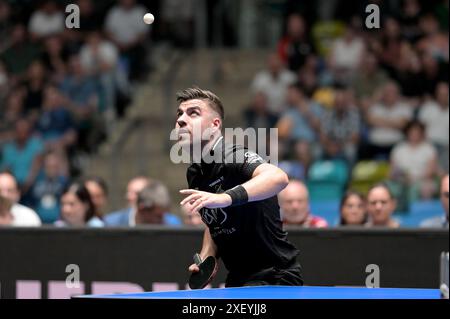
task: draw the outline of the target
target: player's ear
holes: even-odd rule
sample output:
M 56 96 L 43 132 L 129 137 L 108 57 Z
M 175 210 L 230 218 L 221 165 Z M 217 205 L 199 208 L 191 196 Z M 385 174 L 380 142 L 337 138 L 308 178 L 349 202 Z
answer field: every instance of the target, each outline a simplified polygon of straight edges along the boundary
M 217 129 L 220 130 L 222 126 L 222 120 L 219 118 L 217 117 L 213 119 L 212 123 L 212 127 Z

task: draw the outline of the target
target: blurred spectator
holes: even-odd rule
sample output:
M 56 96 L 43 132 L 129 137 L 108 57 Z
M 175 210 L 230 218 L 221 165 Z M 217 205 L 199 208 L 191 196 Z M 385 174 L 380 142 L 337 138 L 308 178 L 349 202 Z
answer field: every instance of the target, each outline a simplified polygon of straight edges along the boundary
M 426 228 L 438 227 L 449 228 L 449 176 L 448 174 L 442 178 L 441 183 L 441 196 L 440 194 L 442 205 L 446 216 L 440 216 L 432 218 L 426 220 L 421 223 L 421 227 L 428 227 Z
M 432 97 L 435 94 L 436 88 L 439 82 L 449 82 L 448 73 L 448 64 L 438 60 L 429 52 L 424 52 L 421 57 L 421 62 L 423 66 L 423 74 L 422 72 L 423 80 L 423 84 L 425 93 Z
M 401 41 L 398 62 L 392 70 L 392 76 L 398 83 L 404 96 L 414 98 L 423 95 L 425 88 L 423 78 L 422 64 L 419 56 L 410 43 L 406 41 Z
M 315 52 L 315 49 L 307 31 L 305 19 L 301 15 L 294 13 L 288 17 L 286 36 L 282 38 L 278 45 L 278 53 L 283 62 L 288 65 L 289 69 L 295 72 L 299 70 L 304 64 L 307 57 Z
M 43 98 L 45 87 L 47 83 L 46 74 L 46 70 L 43 64 L 40 60 L 35 60 L 30 64 L 24 83 L 25 91 L 26 93 L 24 103 L 24 110 L 27 115 L 31 116 L 32 119 L 36 119 L 39 115 L 42 110 Z
M 419 196 L 423 199 L 431 199 L 436 192 L 435 179 L 438 173 L 437 152 L 434 146 L 426 141 L 426 130 L 424 125 L 418 121 L 411 121 L 405 129 L 406 141 L 400 143 L 395 146 L 391 154 L 391 178 L 394 180 L 404 180 L 407 186 L 412 187 L 412 198 L 416 198 Z
M 426 102 L 420 109 L 418 118 L 426 125 L 427 131 L 427 137 L 429 141 L 433 142 L 438 151 L 439 157 L 439 162 L 442 169 L 448 172 L 449 158 L 449 87 L 448 83 L 442 82 L 438 84 L 436 89 L 435 98 Z
M 137 212 L 138 208 L 137 203 L 138 194 L 144 189 L 155 182 L 147 178 L 148 177 L 139 176 L 134 178 L 128 183 L 126 196 L 128 203 L 128 207 L 119 211 L 106 215 L 104 219 L 107 226 L 118 227 L 132 227 L 136 226 Z M 164 220 L 164 224 L 169 225 L 180 225 L 181 223 L 178 217 L 169 213 L 163 215 Z
M 84 184 L 86 188 L 87 188 L 89 192 L 95 208 L 95 216 L 102 218 L 106 214 L 105 209 L 107 205 L 108 195 L 108 187 L 105 180 L 103 178 L 96 176 L 91 176 L 93 177 L 88 177 L 84 179 Z
M 12 206 L 12 202 L 0 195 L 0 227 L 7 226 L 12 226 L 14 217 L 13 216 L 11 212 Z
M 267 103 L 268 109 L 272 114 L 278 115 L 284 111 L 285 111 L 286 95 L 288 87 L 296 82 L 296 75 L 290 71 L 285 69 L 283 63 L 278 55 L 273 53 L 268 57 L 267 69 L 258 73 L 253 80 L 252 87 L 252 92 L 255 94 L 262 92 L 267 96 Z
M 408 122 L 413 117 L 413 110 L 411 106 L 402 102 L 398 86 L 393 82 L 389 82 L 382 88 L 382 97 L 379 103 L 375 104 L 369 107 L 367 118 L 368 123 L 371 127 L 369 133 L 369 143 L 367 151 L 364 157 L 373 159 L 378 157 L 387 158 L 394 145 L 403 139 L 403 130 Z
M 135 226 L 152 224 L 155 225 L 181 225 L 181 221 L 172 214 L 168 213 L 170 206 L 170 201 L 171 203 L 169 192 L 166 186 L 157 181 L 154 181 L 149 184 L 141 191 L 138 193 L 137 200 L 137 209 L 135 219 Z M 172 221 L 170 224 L 167 221 L 169 217 Z M 177 223 L 172 222 L 176 219 Z
M 397 202 L 388 186 L 384 184 L 379 184 L 374 186 L 369 190 L 367 198 L 368 205 L 367 207 L 369 215 L 369 221 L 367 224 L 368 227 L 378 227 L 397 228 L 401 226 L 392 216 L 396 210 Z
M 11 76 L 13 82 L 22 77 L 32 62 L 40 56 L 40 52 L 39 47 L 28 40 L 27 33 L 25 26 L 21 24 L 16 24 L 12 30 L 10 35 L 10 39 L 4 39 L 11 43 L 6 50 L 0 54 L 0 60 L 3 60 Z
M 419 0 L 405 0 L 401 9 L 402 9 L 399 17 L 399 21 L 402 26 L 402 34 L 410 41 L 415 41 L 420 36 L 419 21 L 421 15 L 422 15 L 423 11 L 420 4 Z
M 379 41 L 377 40 L 371 41 L 371 50 L 373 50 L 377 56 L 383 68 L 385 68 L 392 77 L 394 71 L 399 60 L 401 48 L 402 35 L 401 34 L 401 27 L 398 21 L 392 17 L 388 17 L 383 24 L 381 39 Z
M 39 40 L 50 35 L 61 34 L 65 31 L 65 18 L 64 14 L 57 3 L 53 0 L 44 0 L 41 4 L 37 10 L 33 13 L 30 19 L 28 29 L 33 40 Z
M 20 90 L 12 90 L 9 95 L 6 99 L 5 109 L 0 111 L 0 154 L 2 150 L 5 143 L 10 142 L 14 138 L 15 126 L 16 122 L 23 117 L 23 95 Z
M 97 82 L 92 77 L 88 76 L 81 63 L 78 55 L 72 55 L 69 60 L 69 72 L 60 85 L 60 89 L 65 98 L 65 105 L 74 116 L 76 123 L 76 128 L 78 135 L 78 143 L 81 148 L 89 152 L 94 150 L 95 146 L 101 141 L 104 133 L 102 126 L 103 124 L 98 115 L 98 110 L 99 98 Z
M 109 10 L 105 23 L 105 29 L 109 37 L 120 50 L 122 58 L 125 58 L 129 66 L 129 75 L 131 80 L 138 80 L 142 78 L 146 71 L 146 51 L 145 46 L 146 38 L 149 28 L 146 24 L 142 22 L 142 18 L 145 14 L 147 10 L 142 6 L 137 4 L 135 0 L 118 0 L 118 4 Z
M 358 37 L 355 30 L 350 26 L 348 26 L 345 31 L 343 37 L 337 39 L 333 44 L 330 59 L 330 65 L 333 71 L 335 80 L 342 84 L 350 84 L 350 82 L 354 77 L 358 67 L 365 52 L 365 45 L 362 39 Z
M 66 101 L 59 90 L 54 85 L 49 85 L 45 88 L 43 106 L 43 111 L 37 123 L 37 129 L 39 133 L 44 141 L 47 150 L 64 150 L 76 144 L 77 137 L 74 121 L 72 115 L 67 109 Z
M 26 189 L 32 185 L 38 173 L 42 160 L 42 156 L 44 149 L 43 141 L 38 137 L 33 135 L 31 124 L 29 120 L 25 119 L 20 119 L 15 124 L 15 128 L 14 139 L 4 146 L 2 159 L 0 163 L 0 170 L 8 169 L 12 172 L 20 186 Z
M 103 23 L 103 17 L 101 13 L 105 7 L 108 7 L 111 3 L 111 1 L 105 2 L 98 2 L 96 3 L 92 0 L 78 0 L 74 2 L 79 8 L 79 28 L 66 29 L 64 33 L 64 37 L 68 51 L 73 54 L 74 53 L 78 53 L 81 47 L 84 43 L 89 33 L 96 31 L 101 30 Z
M 323 116 L 323 110 L 321 106 L 313 102 L 306 97 L 301 87 L 297 84 L 295 85 L 291 85 L 288 90 L 288 105 L 291 107 L 282 116 L 277 125 L 279 132 L 279 137 L 282 143 L 290 145 L 294 145 L 294 150 L 302 156 L 310 156 L 306 154 L 317 154 L 320 150 L 320 146 L 315 143 L 318 139 L 320 131 L 320 120 Z M 288 149 L 292 149 L 290 146 L 284 146 Z M 305 167 L 308 166 L 308 163 L 303 163 Z
M 388 78 L 387 74 L 380 67 L 379 69 L 378 60 L 373 53 L 366 52 L 363 56 L 360 63 L 358 71 L 351 85 L 355 92 L 356 99 L 364 99 L 371 98 L 373 94 L 377 91 L 377 89 L 387 82 Z
M 422 38 L 418 41 L 417 46 L 418 50 L 422 53 L 426 52 L 432 55 L 437 61 L 441 61 L 445 63 L 449 63 L 449 38 L 448 33 L 441 32 L 438 20 L 430 12 L 424 16 L 420 18 L 420 22 L 419 26 L 422 34 Z
M 102 220 L 95 216 L 95 208 L 88 191 L 86 187 L 80 183 L 74 183 L 64 190 L 61 199 L 61 219 L 55 222 L 55 226 L 60 227 L 93 227 L 97 228 L 105 226 Z
M 341 88 L 337 88 L 335 91 L 334 102 L 333 108 L 325 114 L 321 123 L 323 128 L 321 129 L 322 135 L 322 144 L 324 148 L 324 152 L 325 158 L 334 159 L 342 158 L 346 160 L 350 163 L 354 163 L 356 159 L 360 133 L 360 117 L 357 108 L 351 104 L 350 92 Z
M 323 228 L 328 227 L 327 221 L 321 217 L 312 215 L 310 209 L 308 189 L 306 187 L 302 182 L 294 180 L 289 183 L 289 184 L 279 195 L 280 208 L 283 222 L 286 225 L 297 225 L 306 228 Z
M 0 39 L 3 39 L 0 43 L 0 55 L 3 51 L 9 44 L 7 40 L 12 28 L 12 22 L 11 7 L 8 1 L 4 0 L 0 0 Z
M 363 195 L 357 192 L 349 191 L 343 197 L 340 204 L 340 217 L 339 226 L 363 226 L 367 223 L 368 219 L 368 215 L 366 209 L 366 201 Z
M 44 44 L 44 50 L 42 54 L 41 59 L 45 66 L 48 71 L 52 81 L 59 83 L 63 78 L 67 70 L 67 64 L 69 53 L 67 49 L 61 36 L 54 35 L 49 37 L 45 39 Z
M 161 20 L 168 37 L 176 46 L 183 47 L 192 47 L 195 42 L 193 37 L 194 33 L 194 22 L 196 6 L 196 0 L 167 0 L 161 2 Z
M 87 40 L 80 52 L 81 63 L 86 72 L 98 80 L 101 84 L 104 95 L 104 101 L 99 106 L 99 111 L 104 112 L 113 119 L 115 116 L 116 106 L 119 93 L 126 95 L 129 94 L 129 84 L 124 70 L 120 67 L 118 62 L 119 58 L 119 54 L 118 50 L 114 44 L 104 39 L 100 32 L 93 32 L 88 35 Z
M 2 101 L 7 95 L 8 91 L 10 87 L 9 79 L 9 75 L 5 65 L 0 59 L 0 112 L 2 108 Z
M 13 203 L 12 207 L 11 212 L 13 216 L 13 226 L 22 227 L 36 227 L 41 226 L 41 222 L 37 214 L 31 209 L 18 203 L 21 196 L 20 192 L 19 187 L 15 178 L 11 173 L 4 171 L 6 172 L 0 172 L 0 196 L 4 197 Z
M 271 112 L 268 107 L 266 94 L 262 92 L 257 92 L 254 96 L 251 104 L 248 109 L 246 109 L 244 114 L 246 122 L 247 127 L 256 129 L 261 128 L 274 128 L 278 120 L 277 116 L 272 113 Z
M 45 154 L 43 167 L 37 177 L 35 182 L 28 195 L 30 206 L 34 208 L 44 224 L 52 224 L 58 220 L 60 211 L 60 202 L 62 194 L 68 183 L 68 173 L 67 164 L 64 155 L 53 151 Z

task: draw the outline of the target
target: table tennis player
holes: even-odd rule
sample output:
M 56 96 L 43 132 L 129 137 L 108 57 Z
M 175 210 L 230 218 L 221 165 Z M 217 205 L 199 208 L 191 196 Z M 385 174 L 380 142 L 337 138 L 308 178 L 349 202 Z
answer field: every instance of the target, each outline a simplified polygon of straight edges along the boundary
M 178 109 L 176 119 L 176 128 L 178 143 L 190 151 L 190 166 L 187 171 L 188 189 L 180 191 L 185 197 L 181 204 L 192 213 L 199 212 L 207 227 L 204 234 L 202 248 L 195 258 L 196 262 L 189 267 L 192 277 L 202 271 L 202 261 L 208 260 L 208 270 L 203 280 L 210 283 L 214 267 L 209 262 L 213 256 L 216 260 L 221 258 L 227 270 L 226 287 L 270 285 L 299 286 L 303 284 L 300 264 L 297 262 L 298 250 L 287 238 L 287 233 L 283 230 L 277 195 L 288 183 L 288 176 L 277 167 L 264 161 L 259 155 L 239 145 L 225 143 L 223 134 L 224 108 L 222 102 L 214 93 L 198 88 L 189 88 L 177 93 Z M 197 145 L 201 150 L 201 154 L 195 151 Z M 206 282 L 202 285 L 198 284 L 197 288 L 203 288 Z

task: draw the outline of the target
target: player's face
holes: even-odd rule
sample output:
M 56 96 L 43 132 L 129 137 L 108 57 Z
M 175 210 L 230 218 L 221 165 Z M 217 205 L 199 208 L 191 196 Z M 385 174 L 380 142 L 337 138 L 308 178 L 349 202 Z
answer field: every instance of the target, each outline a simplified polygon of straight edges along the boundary
M 342 215 L 345 220 L 347 225 L 361 225 L 365 218 L 365 205 L 363 201 L 358 196 L 354 195 L 348 198 L 344 204 L 342 208 Z
M 73 226 L 81 226 L 85 224 L 85 216 L 87 212 L 87 206 L 79 200 L 75 194 L 69 192 L 69 193 L 64 194 L 61 200 L 61 214 L 64 220 L 69 224 Z
M 373 189 L 369 194 L 368 199 L 368 211 L 370 216 L 375 224 L 380 225 L 387 225 L 389 221 L 391 216 L 394 212 L 396 208 L 395 200 L 391 198 L 388 191 L 381 187 Z
M 208 105 L 206 101 L 195 99 L 181 103 L 177 111 L 176 129 L 178 134 L 178 141 L 184 144 L 191 144 L 202 142 L 202 138 L 206 130 L 214 128 L 215 114 Z

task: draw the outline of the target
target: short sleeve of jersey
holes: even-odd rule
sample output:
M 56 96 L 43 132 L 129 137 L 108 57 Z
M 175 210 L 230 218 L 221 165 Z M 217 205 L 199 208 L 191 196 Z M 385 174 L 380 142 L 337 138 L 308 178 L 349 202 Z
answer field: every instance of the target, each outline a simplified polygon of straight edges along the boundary
M 226 153 L 225 160 L 225 164 L 228 169 L 231 169 L 232 173 L 237 176 L 240 176 L 246 180 L 250 180 L 252 178 L 253 174 L 257 167 L 266 162 L 260 155 L 241 146 L 235 146 Z

